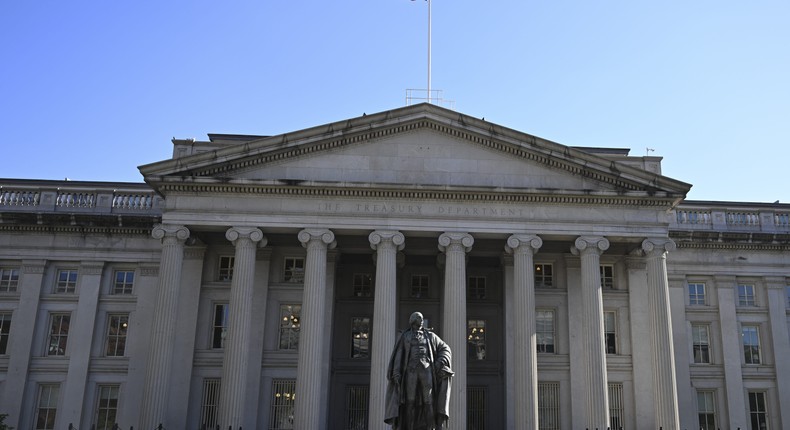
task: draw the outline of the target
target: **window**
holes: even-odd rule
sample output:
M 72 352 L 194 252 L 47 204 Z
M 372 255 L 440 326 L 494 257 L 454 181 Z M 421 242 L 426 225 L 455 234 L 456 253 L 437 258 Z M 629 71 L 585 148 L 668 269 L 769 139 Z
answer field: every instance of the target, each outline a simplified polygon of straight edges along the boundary
M 608 401 L 609 405 L 610 427 L 613 430 L 618 430 L 623 428 L 624 417 L 623 396 L 623 383 L 608 383 Z
M 716 426 L 714 392 L 712 391 L 698 391 L 697 393 L 698 425 L 699 429 L 704 430 L 717 430 Z
M 36 419 L 35 430 L 47 430 L 55 428 L 55 420 L 59 395 L 59 386 L 54 384 L 47 384 L 43 385 L 40 385 L 36 412 Z
M 201 428 L 211 429 L 215 428 L 217 424 L 220 390 L 220 378 L 206 378 L 203 382 L 203 388 L 201 408 Z
M 411 276 L 410 293 L 411 298 L 417 298 L 428 297 L 429 281 L 428 275 L 424 274 L 416 274 Z
M 128 329 L 129 318 L 129 314 L 110 314 L 108 320 L 109 321 L 107 335 L 107 341 L 106 356 L 111 357 L 122 357 L 125 353 L 125 348 Z
M 76 290 L 76 285 L 78 274 L 78 270 L 59 270 L 57 276 L 57 281 L 55 289 L 55 293 L 61 294 L 62 293 L 74 293 Z
M 617 354 L 617 343 L 616 320 L 616 311 L 605 311 L 604 314 L 604 332 L 606 352 L 608 354 Z
M 744 325 L 742 328 L 742 333 L 744 352 L 745 364 L 760 364 L 760 350 L 759 327 L 752 325 Z
M 274 379 L 272 383 L 272 394 L 269 430 L 280 430 L 293 429 L 295 396 L 295 391 L 296 381 L 292 379 Z
M 357 386 L 347 386 L 347 401 L 346 408 L 347 424 L 345 429 L 350 430 L 360 430 L 368 428 L 369 392 L 369 388 L 367 385 Z
M 605 289 L 614 289 L 614 266 L 609 264 L 604 264 L 599 266 L 600 270 L 601 286 Z
M 227 326 L 229 311 L 229 304 L 215 304 L 214 309 L 214 314 L 212 328 L 212 349 L 220 349 L 224 348 L 225 339 L 226 339 L 228 324 Z
M 351 358 L 370 358 L 370 317 L 352 317 L 352 343 Z
M 790 286 L 786 286 L 786 304 L 789 309 L 790 307 Z
M 485 337 L 486 325 L 486 321 L 478 319 L 470 319 L 468 322 L 468 358 L 471 360 L 484 360 L 486 357 L 486 341 Z
M 536 310 L 536 330 L 537 352 L 542 353 L 554 353 L 554 311 L 550 310 Z
M 233 272 L 235 260 L 235 256 L 220 256 L 219 259 L 218 277 L 218 281 L 231 281 L 233 276 Z
M 280 310 L 280 329 L 279 350 L 297 350 L 299 342 L 300 319 L 301 305 L 281 305 Z
M 50 317 L 50 331 L 47 355 L 52 356 L 61 356 L 66 355 L 66 350 L 70 321 L 70 314 L 52 314 Z
M 100 385 L 98 398 L 96 426 L 95 427 L 96 430 L 113 430 L 116 424 L 118 408 L 118 402 L 120 387 L 117 385 Z
M 19 268 L 12 268 L 4 267 L 0 269 L 0 292 L 14 292 L 17 290 L 19 275 Z
M 534 273 L 534 282 L 536 288 L 547 288 L 553 286 L 553 268 L 552 264 L 545 264 L 541 263 L 539 264 L 535 264 Z
M 0 355 L 4 355 L 7 354 L 7 350 L 10 333 L 11 319 L 11 313 L 0 313 Z
M 755 306 L 755 298 L 754 285 L 740 284 L 738 287 L 738 302 L 739 306 Z
M 559 383 L 555 382 L 538 382 L 538 421 L 540 430 L 560 430 L 560 425 L 559 389 Z
M 689 305 L 706 305 L 706 298 L 705 283 L 688 283 L 689 297 Z
M 467 297 L 471 300 L 481 300 L 486 298 L 486 277 L 482 276 L 470 276 L 468 280 L 467 293 Z
M 711 363 L 710 356 L 710 343 L 709 326 L 706 324 L 692 324 L 693 362 L 700 364 L 707 364 Z
M 119 270 L 114 272 L 114 285 L 112 293 L 117 295 L 132 294 L 133 290 L 134 278 L 134 271 L 123 271 Z
M 371 274 L 365 273 L 355 273 L 353 276 L 353 295 L 356 297 L 372 297 L 372 292 L 373 280 Z
M 467 415 L 468 429 L 486 429 L 486 413 L 487 409 L 486 400 L 486 387 L 467 386 Z
M 749 408 L 751 428 L 753 430 L 767 430 L 768 428 L 766 393 L 764 392 L 748 392 L 749 404 Z
M 303 282 L 304 278 L 304 266 L 305 260 L 301 257 L 286 257 L 284 264 L 284 281 L 291 283 L 299 283 Z

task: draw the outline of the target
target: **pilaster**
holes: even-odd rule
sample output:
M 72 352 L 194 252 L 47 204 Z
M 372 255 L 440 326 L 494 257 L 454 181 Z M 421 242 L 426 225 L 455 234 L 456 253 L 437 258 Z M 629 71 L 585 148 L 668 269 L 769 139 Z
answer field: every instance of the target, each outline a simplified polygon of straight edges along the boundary
M 779 428 L 790 428 L 790 358 L 790 336 L 788 328 L 786 287 L 789 283 L 785 277 L 773 277 L 765 279 L 768 290 L 768 304 L 771 329 L 771 337 L 774 357 L 773 362 L 775 366 L 779 406 L 778 410 L 781 417 Z
M 630 254 L 626 259 L 628 275 L 629 295 L 629 312 L 631 327 L 631 342 L 634 385 L 635 422 L 647 428 L 658 428 L 655 422 L 654 394 L 652 388 L 653 381 L 652 376 L 653 363 L 652 348 L 649 341 L 644 336 L 650 329 L 648 286 L 646 264 L 641 247 Z
M 736 312 L 735 291 L 736 280 L 735 276 L 716 276 L 715 281 L 718 298 L 719 313 L 721 329 L 722 345 L 724 360 L 724 373 L 726 388 L 726 394 L 728 418 L 728 423 L 721 423 L 732 428 L 747 428 L 746 403 L 743 381 L 742 366 L 743 361 L 742 336 L 740 331 Z

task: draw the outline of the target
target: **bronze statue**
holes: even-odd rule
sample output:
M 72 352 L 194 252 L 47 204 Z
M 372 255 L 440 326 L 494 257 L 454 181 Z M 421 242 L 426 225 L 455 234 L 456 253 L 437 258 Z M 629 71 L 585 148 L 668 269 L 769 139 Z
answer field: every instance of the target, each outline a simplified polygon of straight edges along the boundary
M 449 403 L 452 372 L 451 367 L 451 351 L 448 345 L 435 334 L 423 327 L 423 315 L 416 311 L 409 318 L 410 328 L 402 333 L 396 343 L 390 359 L 387 375 L 389 381 L 387 393 L 385 422 L 392 425 L 394 430 L 433 430 L 439 428 L 444 428 L 449 418 Z

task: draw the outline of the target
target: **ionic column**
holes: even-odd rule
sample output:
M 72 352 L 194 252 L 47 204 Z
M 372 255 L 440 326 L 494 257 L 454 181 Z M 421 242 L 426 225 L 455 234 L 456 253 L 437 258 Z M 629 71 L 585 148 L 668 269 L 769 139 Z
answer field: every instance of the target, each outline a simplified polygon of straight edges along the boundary
M 185 226 L 160 224 L 153 227 L 152 236 L 156 239 L 160 239 L 163 245 L 160 263 L 160 274 L 157 286 L 157 298 L 153 320 L 145 386 L 142 417 L 142 428 L 154 428 L 160 423 L 164 424 L 167 410 L 167 401 L 173 351 L 173 339 L 177 318 L 179 290 L 181 282 L 181 272 L 184 254 L 184 244 L 190 233 Z
M 603 311 L 600 272 L 600 255 L 609 248 L 609 241 L 603 237 L 581 236 L 575 240 L 575 246 L 570 250 L 575 254 L 580 255 L 581 271 L 581 297 L 584 328 L 582 340 L 584 349 L 587 353 L 585 362 L 586 388 L 586 422 L 583 427 L 603 429 L 609 427 L 608 394 L 608 386 L 604 340 Z
M 306 254 L 300 337 L 296 389 L 297 400 L 295 406 L 294 428 L 303 429 L 325 429 L 326 422 L 321 419 L 321 385 L 322 377 L 321 366 L 328 358 L 322 337 L 327 303 L 325 291 L 326 286 L 327 250 L 335 247 L 334 234 L 328 229 L 306 229 L 299 232 L 298 239 L 306 249 Z
M 386 429 L 390 427 L 384 423 L 385 415 L 385 401 L 387 389 L 387 382 L 386 371 L 396 335 L 396 308 L 397 304 L 396 285 L 396 268 L 397 252 L 404 247 L 405 238 L 402 233 L 395 231 L 385 231 L 377 230 L 368 235 L 371 246 L 376 252 L 376 276 L 375 283 L 371 365 L 369 412 L 369 429 Z
M 670 309 L 669 304 L 669 287 L 666 263 L 666 252 L 676 249 L 675 243 L 668 238 L 650 238 L 642 241 L 642 248 L 645 253 L 647 265 L 648 291 L 648 304 L 650 315 L 653 352 L 654 398 L 656 409 L 656 425 L 666 429 L 674 429 L 679 428 L 679 416 L 677 398 L 676 378 Z
M 226 238 L 235 245 L 235 253 L 229 305 L 228 326 L 225 345 L 220 396 L 219 421 L 224 429 L 227 425 L 235 429 L 243 426 L 246 394 L 247 389 L 251 325 L 256 252 L 258 246 L 265 246 L 267 241 L 260 229 L 249 227 L 233 227 L 226 231 Z M 257 385 L 258 381 L 250 381 Z
M 452 348 L 452 368 L 455 373 L 453 377 L 449 413 L 452 421 L 449 425 L 455 430 L 466 430 L 466 398 L 467 356 L 466 352 L 467 334 L 466 295 L 466 253 L 470 251 L 474 241 L 473 237 L 467 233 L 457 232 L 446 232 L 439 236 L 439 250 L 445 253 L 445 277 L 442 325 L 442 339 Z
M 537 365 L 534 279 L 533 256 L 542 245 L 542 239 L 534 235 L 517 234 L 509 237 L 505 248 L 507 252 L 513 254 L 514 264 L 514 299 L 513 308 L 517 310 L 514 314 L 514 380 L 515 426 L 519 429 L 530 429 L 534 430 L 538 428 Z

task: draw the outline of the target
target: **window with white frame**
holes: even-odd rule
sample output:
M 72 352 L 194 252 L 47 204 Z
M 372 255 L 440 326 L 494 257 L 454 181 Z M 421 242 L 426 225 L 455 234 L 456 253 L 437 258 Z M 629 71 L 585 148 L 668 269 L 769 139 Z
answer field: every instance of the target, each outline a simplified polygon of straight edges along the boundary
M 467 428 L 472 429 L 485 429 L 486 425 L 487 405 L 487 391 L 485 386 L 467 386 Z
M 691 328 L 692 330 L 692 342 L 693 362 L 699 364 L 707 364 L 711 363 L 710 348 L 710 328 L 708 324 L 692 324 Z
M 118 270 L 114 272 L 114 283 L 112 291 L 112 294 L 119 295 L 127 295 L 133 293 L 134 277 L 134 271 L 130 270 Z
M 303 282 L 304 278 L 305 260 L 303 257 L 285 257 L 284 262 L 284 273 L 283 278 L 284 282 L 295 283 L 299 283 Z
M 697 390 L 698 426 L 700 430 L 717 430 L 716 423 L 715 396 L 714 391 L 706 390 Z
M 117 418 L 119 403 L 119 399 L 120 385 L 99 385 L 98 390 L 98 402 L 96 410 L 96 415 L 95 430 L 114 430 L 117 422 Z
M 559 383 L 555 382 L 538 382 L 538 418 L 539 430 L 560 430 L 560 408 Z
M 600 269 L 601 287 L 605 289 L 614 289 L 614 266 L 611 264 L 601 264 L 599 267 Z
M 706 288 L 704 283 L 688 283 L 689 299 L 689 305 L 695 306 L 700 305 L 706 305 Z
M 352 330 L 351 337 L 352 343 L 351 354 L 351 358 L 362 359 L 370 357 L 370 343 L 371 321 L 369 317 L 352 317 Z
M 280 322 L 279 345 L 279 350 L 297 350 L 299 342 L 300 323 L 301 305 L 290 304 L 280 305 Z
M 768 413 L 767 408 L 766 393 L 761 391 L 750 391 L 748 394 L 750 419 L 751 429 L 756 430 L 765 430 L 769 429 L 768 422 Z
M 471 276 L 468 278 L 467 291 L 467 295 L 468 299 L 473 300 L 482 300 L 486 298 L 487 291 L 486 290 L 486 276 Z
M 610 427 L 613 430 L 618 430 L 623 428 L 624 418 L 623 393 L 623 383 L 608 383 L 608 401 L 609 405 Z
M 6 355 L 7 353 L 9 339 L 10 335 L 11 321 L 12 314 L 9 312 L 2 312 L 0 315 L 0 355 Z
M 347 426 L 344 428 L 349 430 L 364 429 L 368 429 L 369 399 L 369 385 L 352 385 L 346 387 L 347 397 L 346 408 Z
M 554 353 L 555 349 L 554 310 L 536 310 L 536 333 L 537 353 Z
M 742 336 L 744 352 L 744 358 L 745 364 L 761 364 L 760 349 L 759 327 L 756 325 L 742 325 Z
M 54 313 L 50 315 L 50 330 L 48 340 L 47 355 L 52 356 L 61 356 L 66 355 L 66 350 L 70 324 L 70 313 Z
M 295 394 L 296 379 L 274 379 L 272 382 L 272 397 L 270 403 L 270 417 L 268 430 L 288 430 L 293 429 L 294 419 Z
M 553 265 L 545 263 L 539 263 L 534 265 L 534 282 L 536 288 L 550 288 L 554 286 L 553 279 Z
M 129 321 L 129 314 L 108 314 L 108 324 L 106 348 L 106 357 L 121 357 L 125 355 L 125 349 L 127 337 Z
M 755 298 L 755 294 L 754 285 L 748 284 L 739 284 L 737 288 L 738 288 L 738 302 L 739 306 L 756 306 Z
M 219 256 L 218 265 L 217 280 L 223 282 L 230 281 L 232 280 L 235 260 L 234 256 L 225 255 Z
M 73 269 L 61 269 L 63 270 L 58 270 L 55 288 L 55 293 L 62 294 L 71 293 L 75 293 L 76 289 L 76 285 L 78 276 L 78 271 Z
M 486 356 L 486 321 L 481 319 L 468 319 L 468 360 L 485 360 Z
M 202 400 L 201 405 L 201 428 L 212 429 L 217 426 L 218 413 L 221 382 L 220 378 L 205 378 L 203 381 Z
M 35 430 L 49 430 L 55 428 L 55 421 L 59 397 L 59 385 L 55 384 L 43 384 L 39 386 L 38 398 L 36 412 Z
M 606 311 L 604 314 L 604 336 L 606 351 L 607 354 L 617 354 L 617 336 L 616 313 L 615 311 Z
M 0 292 L 14 292 L 17 290 L 19 277 L 19 269 L 12 267 L 0 267 Z
M 410 297 L 415 298 L 424 298 L 428 297 L 429 285 L 429 276 L 426 274 L 411 274 L 410 291 Z
M 224 349 L 228 326 L 229 304 L 225 303 L 218 303 L 214 305 L 214 310 L 212 322 L 212 328 L 211 349 Z
M 371 297 L 373 290 L 373 279 L 371 273 L 355 273 L 353 276 L 353 280 L 352 284 L 353 288 L 353 295 L 356 297 Z

